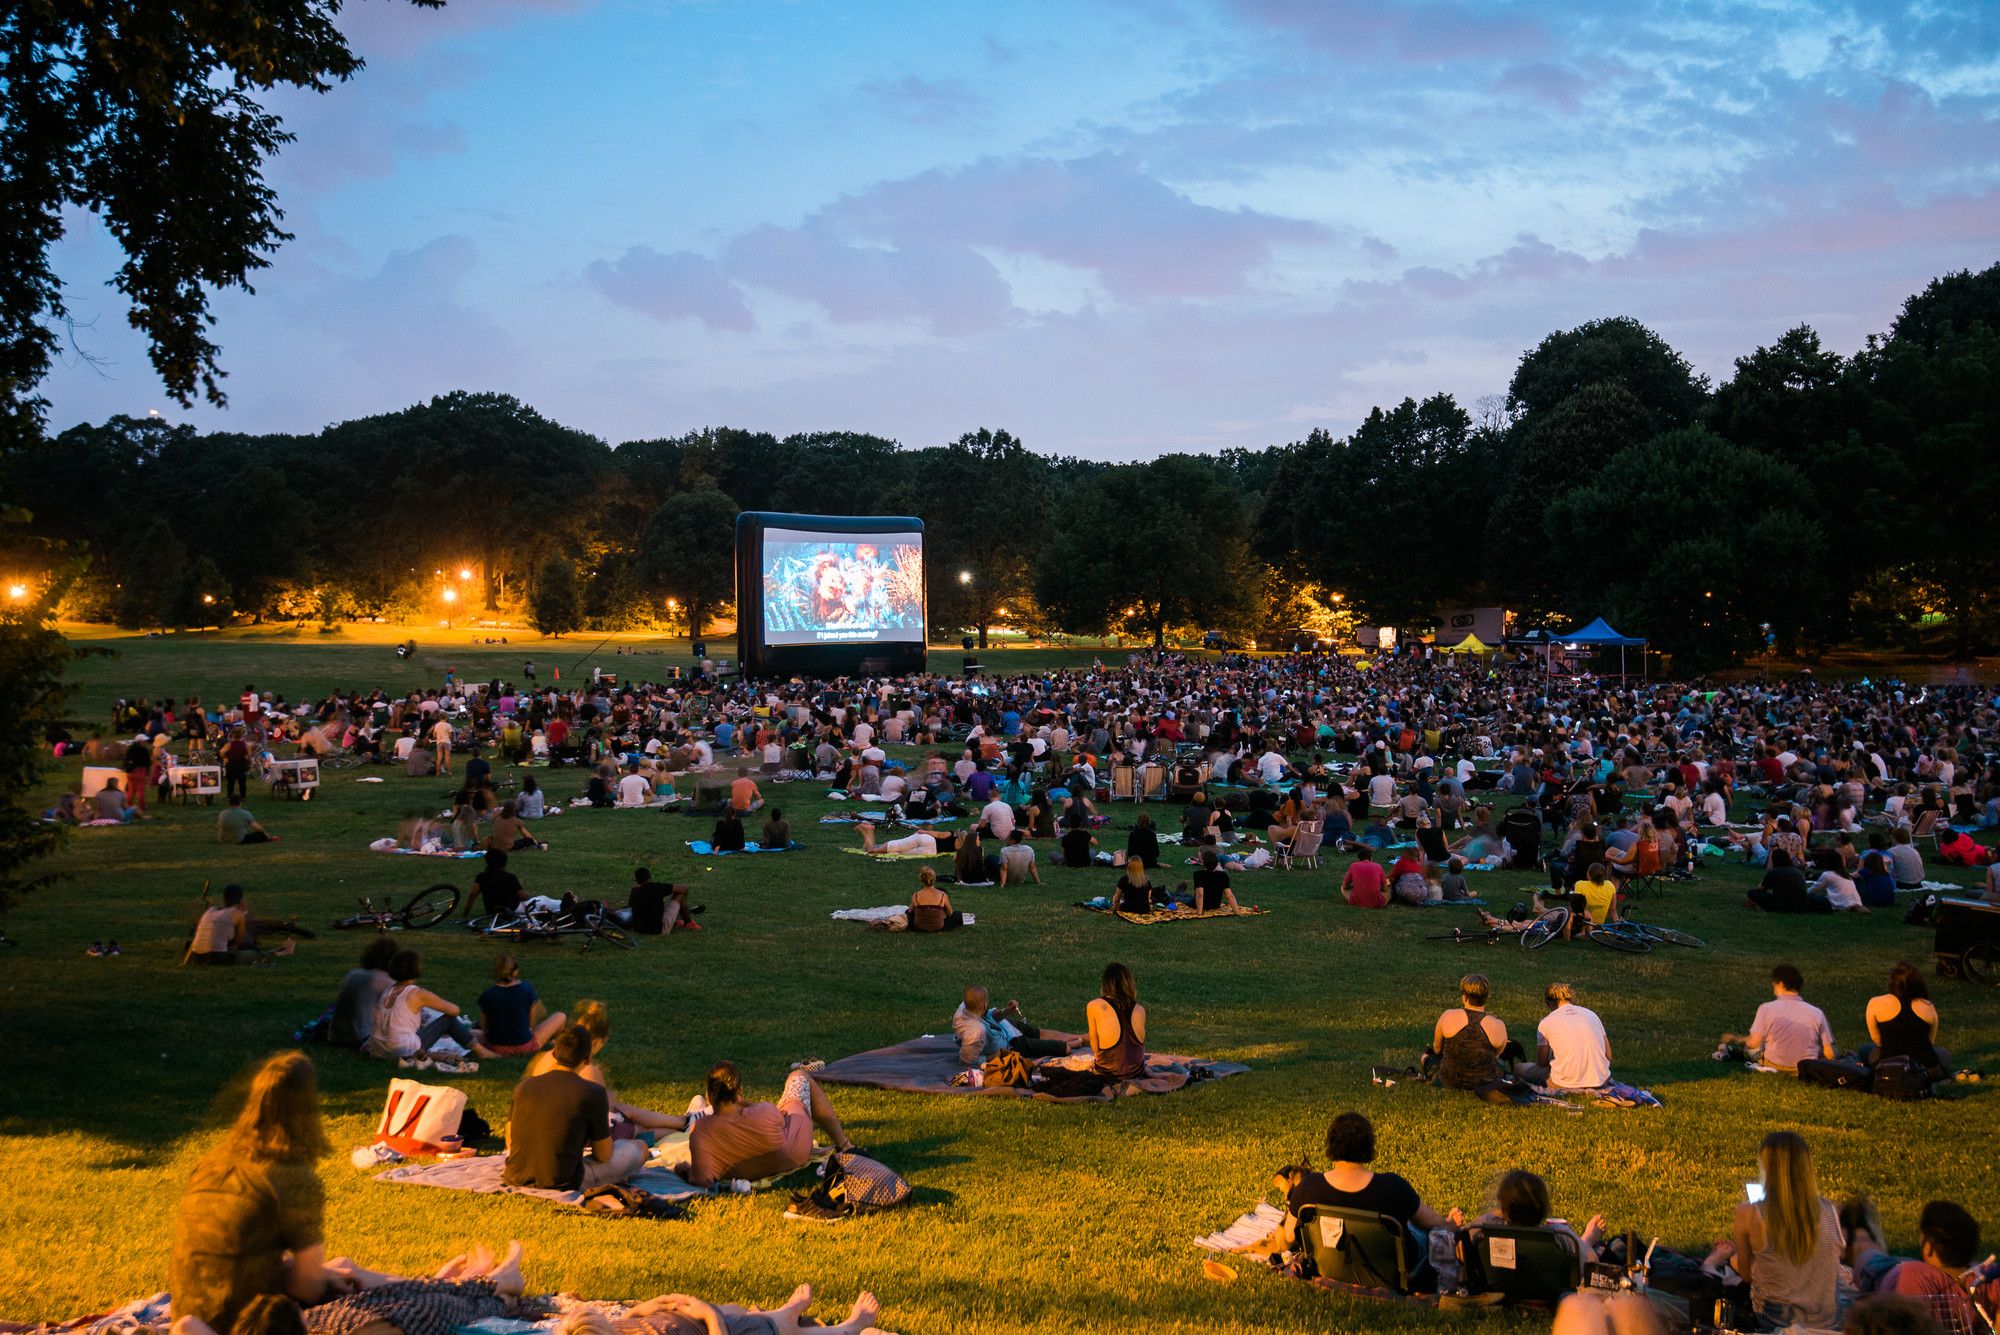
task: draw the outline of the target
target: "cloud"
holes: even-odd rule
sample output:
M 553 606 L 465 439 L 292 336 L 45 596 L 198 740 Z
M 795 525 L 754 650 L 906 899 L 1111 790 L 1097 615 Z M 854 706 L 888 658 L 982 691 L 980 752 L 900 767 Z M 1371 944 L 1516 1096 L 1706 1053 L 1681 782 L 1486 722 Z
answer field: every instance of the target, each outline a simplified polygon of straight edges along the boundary
M 997 327 L 1011 318 L 1012 306 L 1007 286 L 989 260 L 964 246 L 916 237 L 894 246 L 856 244 L 820 222 L 796 228 L 760 227 L 738 236 L 724 249 L 723 264 L 726 271 L 743 282 L 818 304 L 835 324 L 906 320 L 920 321 L 942 336 L 954 336 Z
M 1240 17 L 1302 39 L 1321 50 L 1345 59 L 1362 60 L 1383 56 L 1413 64 L 1519 59 L 1543 55 L 1555 42 L 1545 23 L 1490 4 L 1477 6 L 1441 0 L 1232 0 L 1229 7 Z
M 861 85 L 860 91 L 888 114 L 913 124 L 942 129 L 961 130 L 978 128 L 989 120 L 991 106 L 985 97 L 964 83 L 950 80 L 928 80 L 911 74 L 900 78 L 872 80 Z
M 630 247 L 616 262 L 596 260 L 584 270 L 587 282 L 610 301 L 664 322 L 694 318 L 711 330 L 747 333 L 755 329 L 756 321 L 741 291 L 722 274 L 710 258 L 688 251 L 663 254 L 646 245 Z
M 1509 66 L 1494 80 L 1494 92 L 1505 94 L 1518 94 L 1546 103 L 1566 112 L 1575 112 L 1594 84 L 1574 70 L 1548 61 L 1534 61 Z
M 1227 209 L 1200 203 L 1141 170 L 1135 157 L 1106 153 L 1078 159 L 988 159 L 956 171 L 934 170 L 842 198 L 821 212 L 824 222 L 854 234 L 904 246 L 926 238 L 1029 255 L 1093 272 L 1111 296 L 1122 301 L 1225 296 L 1245 291 L 1251 274 L 1269 262 L 1279 247 L 1323 243 L 1332 233 L 1320 224 L 1243 208 Z

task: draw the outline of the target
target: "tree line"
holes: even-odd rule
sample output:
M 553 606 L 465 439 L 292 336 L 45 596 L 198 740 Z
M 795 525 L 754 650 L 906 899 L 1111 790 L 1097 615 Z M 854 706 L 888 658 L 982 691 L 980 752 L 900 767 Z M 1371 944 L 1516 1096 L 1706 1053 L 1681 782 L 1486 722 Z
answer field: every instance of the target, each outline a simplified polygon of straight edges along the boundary
M 1992 635 L 2000 366 L 2000 266 L 1938 278 L 1907 301 L 1890 329 L 1844 357 L 1802 325 L 1737 360 L 1727 382 L 1714 387 L 1656 333 L 1624 317 L 1553 333 L 1522 355 L 1505 394 L 1475 416 L 1446 393 L 1377 408 L 1344 438 L 1322 430 L 1282 446 L 1109 464 L 1037 453 L 1002 429 L 919 449 L 853 431 L 785 436 L 727 427 L 612 446 L 499 393 L 460 393 L 305 435 L 240 435 L 123 416 L 31 442 L 0 460 L 7 497 L 31 514 L 14 545 L 55 540 L 92 555 L 64 611 L 132 626 L 201 626 L 239 617 L 529 618 L 546 631 L 666 624 L 702 632 L 733 599 L 733 519 L 740 509 L 922 516 L 928 532 L 932 622 L 942 634 L 1014 624 L 1045 634 L 1328 633 L 1358 622 L 1422 630 L 1443 606 L 1501 605 L 1559 626 L 1598 614 L 1697 665 L 1842 643 L 1902 645 L 1932 626 L 1963 656 Z

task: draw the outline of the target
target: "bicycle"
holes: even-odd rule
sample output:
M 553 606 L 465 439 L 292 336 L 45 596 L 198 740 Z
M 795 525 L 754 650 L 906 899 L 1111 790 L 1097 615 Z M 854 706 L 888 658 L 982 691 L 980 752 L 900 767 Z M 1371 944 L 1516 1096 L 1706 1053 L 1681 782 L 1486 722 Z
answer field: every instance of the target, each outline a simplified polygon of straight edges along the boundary
M 1624 924 L 1642 933 L 1655 944 L 1671 944 L 1691 948 L 1705 948 L 1707 943 L 1702 939 L 1677 929 L 1625 919 Z
M 600 942 L 628 951 L 637 947 L 636 937 L 606 911 L 567 913 L 557 910 L 528 910 L 524 909 L 468 919 L 466 925 L 481 934 L 520 942 L 553 941 L 569 937 L 583 937 L 586 950 Z
M 448 918 L 459 902 L 460 892 L 455 886 L 440 883 L 419 892 L 399 909 L 387 898 L 379 910 L 370 896 L 361 898 L 362 912 L 336 920 L 331 925 L 337 929 L 371 928 L 384 932 L 400 928 L 425 929 Z
M 1447 934 L 1439 934 L 1429 935 L 1426 939 L 1437 941 L 1448 941 L 1460 945 L 1474 943 L 1492 944 L 1498 942 L 1505 934 L 1498 928 L 1483 928 L 1476 931 L 1458 928 Z
M 1653 948 L 1653 942 L 1644 932 L 1627 923 L 1615 922 L 1607 924 L 1590 924 L 1583 934 L 1596 944 L 1625 953 L 1649 953 Z M 1538 949 L 1563 935 L 1571 920 L 1571 910 L 1565 906 L 1555 906 L 1538 915 L 1521 934 L 1521 944 L 1526 949 Z

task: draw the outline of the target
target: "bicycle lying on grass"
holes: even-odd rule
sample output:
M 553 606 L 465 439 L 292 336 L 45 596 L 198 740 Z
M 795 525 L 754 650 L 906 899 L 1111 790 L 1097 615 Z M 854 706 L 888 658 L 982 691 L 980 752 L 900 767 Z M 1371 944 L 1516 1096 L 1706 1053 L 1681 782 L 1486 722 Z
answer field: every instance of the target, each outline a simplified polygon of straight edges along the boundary
M 386 898 L 382 907 L 377 908 L 371 897 L 361 898 L 362 912 L 336 920 L 331 925 L 337 929 L 371 928 L 384 932 L 402 928 L 421 929 L 433 926 L 447 918 L 458 905 L 460 892 L 450 884 L 436 884 L 420 892 L 398 909 Z
M 468 927 L 485 935 L 520 942 L 553 941 L 581 937 L 587 950 L 600 942 L 619 949 L 630 950 L 636 947 L 636 939 L 626 927 L 604 909 L 565 910 L 525 908 L 471 918 L 465 923 Z
M 1648 953 L 1657 945 L 1670 944 L 1693 948 L 1703 948 L 1707 944 L 1699 938 L 1676 929 L 1628 920 L 1586 925 L 1580 935 L 1599 945 L 1625 953 Z M 1565 905 L 1547 909 L 1524 925 L 1493 926 L 1476 930 L 1456 929 L 1448 934 L 1432 935 L 1429 939 L 1464 944 L 1478 943 L 1493 944 L 1511 935 L 1517 936 L 1523 949 L 1537 949 L 1563 936 L 1571 921 L 1572 911 Z

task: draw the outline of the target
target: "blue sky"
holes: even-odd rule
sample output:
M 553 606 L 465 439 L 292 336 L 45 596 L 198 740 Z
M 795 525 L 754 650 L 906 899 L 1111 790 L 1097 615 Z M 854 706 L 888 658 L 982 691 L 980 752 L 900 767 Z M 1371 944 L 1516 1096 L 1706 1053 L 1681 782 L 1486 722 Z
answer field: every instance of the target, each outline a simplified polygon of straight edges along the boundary
M 343 23 L 369 68 L 329 94 L 277 99 L 298 139 L 271 168 L 295 236 L 255 287 L 216 301 L 231 407 L 180 410 L 165 399 L 106 279 L 116 259 L 93 219 L 77 216 L 57 256 L 95 366 L 73 356 L 48 381 L 52 427 L 152 409 L 217 430 L 303 431 L 461 388 L 503 390 L 612 443 L 725 424 L 777 431 L 853 428 L 928 446 L 982 425 L 1010 428 L 1040 450 L 1107 459 L 1286 442 L 1320 425 L 1344 433 L 1374 404 L 1448 389 L 1468 405 L 1503 391 L 1520 353 L 1548 331 L 1616 313 L 1643 319 L 1717 380 L 1740 355 L 1804 321 L 1850 352 L 1932 276 L 2000 261 L 2000 6 L 1989 0 L 1504 1 L 1495 0 L 1121 0 L 1010 4 L 625 0 L 455 0 L 440 13 L 382 0 L 350 0 Z

